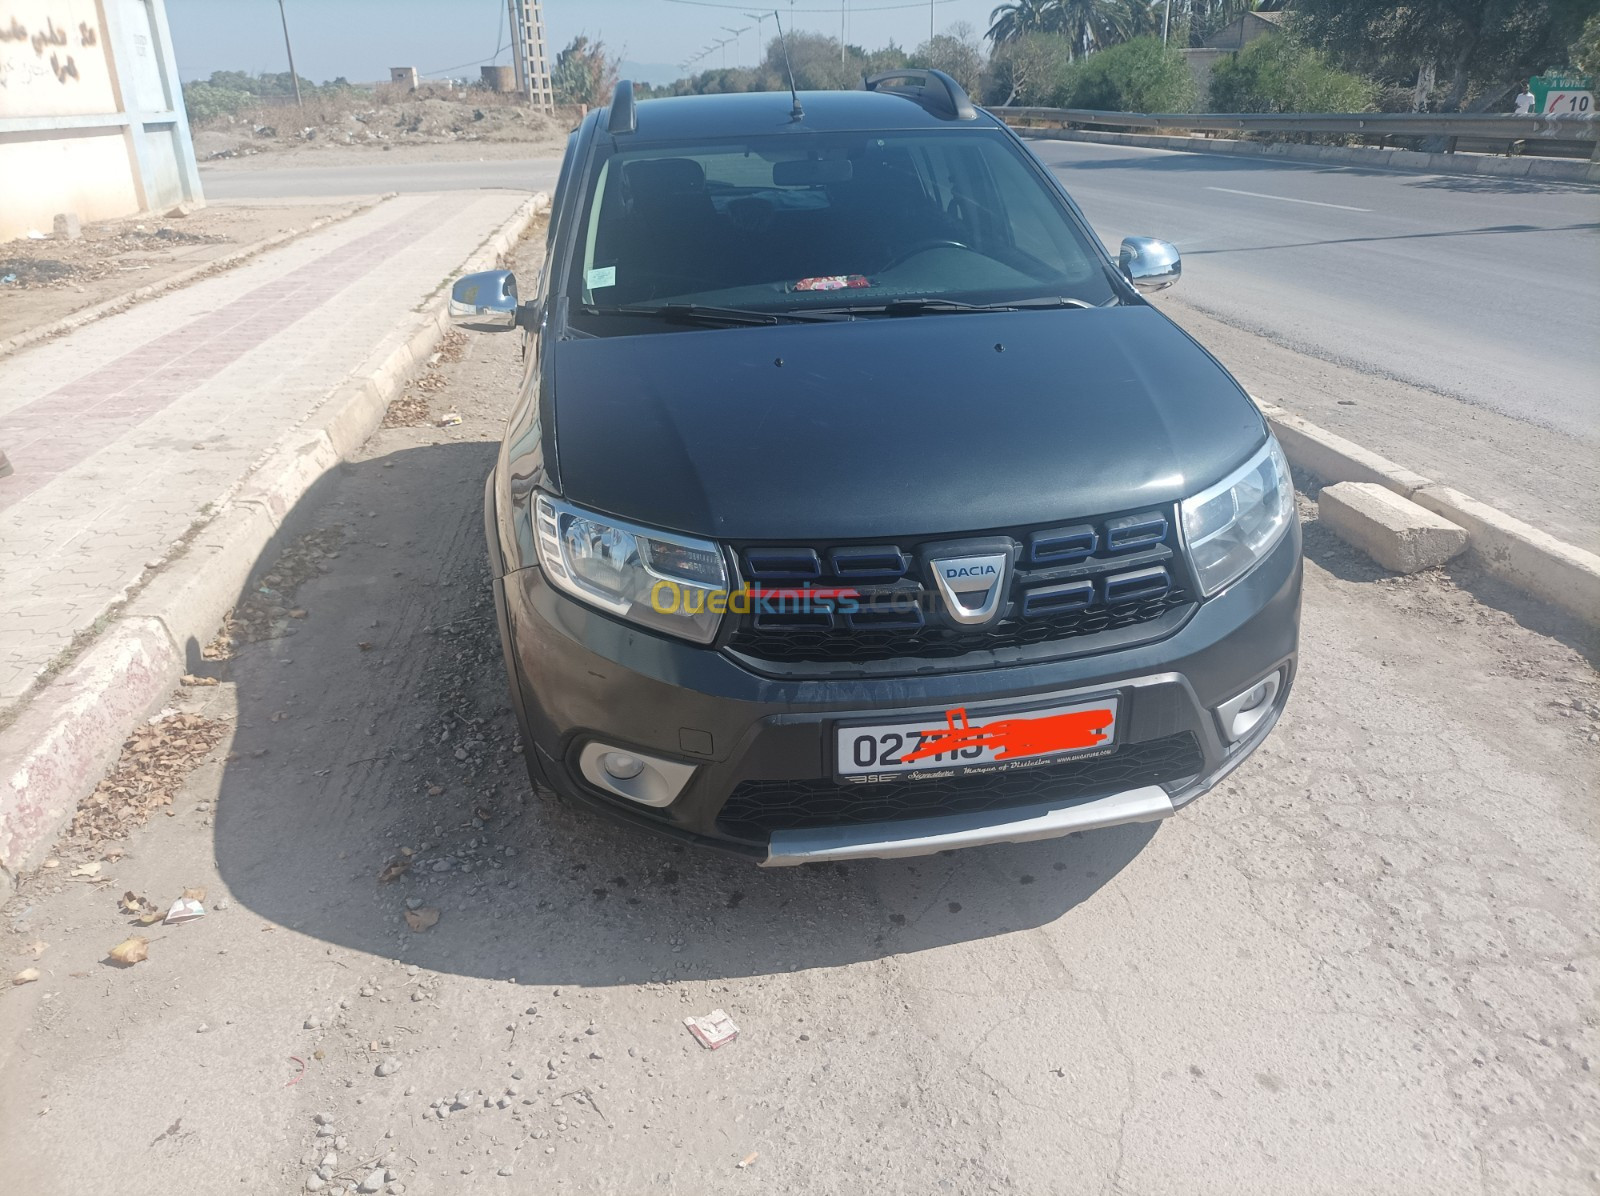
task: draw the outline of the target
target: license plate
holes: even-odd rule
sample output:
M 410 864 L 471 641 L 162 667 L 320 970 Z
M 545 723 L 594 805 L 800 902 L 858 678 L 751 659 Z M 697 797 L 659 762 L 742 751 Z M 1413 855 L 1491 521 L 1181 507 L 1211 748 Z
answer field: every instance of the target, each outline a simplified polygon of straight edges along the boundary
M 836 727 L 836 773 L 841 780 L 858 784 L 892 779 L 995 773 L 1036 766 L 1067 756 L 1107 753 L 1114 748 L 1118 700 L 1114 697 L 1093 702 L 993 713 L 970 713 L 959 707 L 916 721 Z

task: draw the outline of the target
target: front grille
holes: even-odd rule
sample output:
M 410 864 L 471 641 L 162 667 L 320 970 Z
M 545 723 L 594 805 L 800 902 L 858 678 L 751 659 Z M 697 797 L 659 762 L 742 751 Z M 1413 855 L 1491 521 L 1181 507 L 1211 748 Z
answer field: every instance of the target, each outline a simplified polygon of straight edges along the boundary
M 784 664 L 949 659 L 977 652 L 1029 649 L 1153 622 L 1193 604 L 1192 587 L 1176 538 L 1174 513 L 1169 506 L 1065 525 L 976 534 L 966 539 L 1010 546 L 1015 562 L 998 619 L 984 626 L 963 625 L 949 618 L 924 572 L 928 544 L 945 548 L 955 541 L 931 536 L 898 543 L 827 545 L 804 544 L 735 546 L 741 577 L 756 590 L 785 594 L 845 587 L 860 594 L 861 608 L 854 613 L 791 601 L 779 609 L 742 614 L 727 648 L 753 660 Z
M 787 781 L 747 781 L 737 786 L 719 816 L 719 827 L 726 833 L 742 839 L 762 840 L 776 830 L 810 828 L 1008 809 L 1050 800 L 1088 798 L 1148 785 L 1174 783 L 1200 774 L 1204 759 L 1194 733 L 1186 732 L 1120 747 L 1110 755 L 997 774 L 861 784 L 840 784 L 830 779 Z

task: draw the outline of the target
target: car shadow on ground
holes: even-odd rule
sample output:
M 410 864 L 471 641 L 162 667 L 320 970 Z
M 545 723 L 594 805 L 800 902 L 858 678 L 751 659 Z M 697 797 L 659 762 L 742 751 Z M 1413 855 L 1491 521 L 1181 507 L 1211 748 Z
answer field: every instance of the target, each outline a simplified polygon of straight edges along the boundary
M 214 856 L 232 899 L 274 923 L 321 942 L 462 975 L 543 984 L 609 985 L 678 977 L 706 979 L 835 966 L 1045 925 L 1096 898 L 1156 834 L 1154 824 L 1116 828 L 1041 843 L 986 848 L 922 859 L 765 870 L 751 861 L 661 839 L 532 793 L 523 768 L 500 658 L 481 527 L 481 493 L 496 446 L 481 442 L 423 445 L 343 467 L 306 497 L 241 594 L 239 624 L 259 636 L 219 662 L 192 644 L 190 668 L 232 683 L 237 727 L 219 787 Z

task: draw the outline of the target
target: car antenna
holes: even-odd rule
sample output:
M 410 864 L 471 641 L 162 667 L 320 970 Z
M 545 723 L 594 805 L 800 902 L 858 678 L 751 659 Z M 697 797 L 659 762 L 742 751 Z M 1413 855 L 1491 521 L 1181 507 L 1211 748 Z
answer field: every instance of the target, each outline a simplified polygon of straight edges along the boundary
M 803 109 L 798 97 L 792 67 L 790 63 L 786 37 L 776 10 L 774 10 L 773 15 L 780 37 L 780 43 L 783 49 L 785 66 L 792 97 L 791 121 L 800 121 L 804 115 Z

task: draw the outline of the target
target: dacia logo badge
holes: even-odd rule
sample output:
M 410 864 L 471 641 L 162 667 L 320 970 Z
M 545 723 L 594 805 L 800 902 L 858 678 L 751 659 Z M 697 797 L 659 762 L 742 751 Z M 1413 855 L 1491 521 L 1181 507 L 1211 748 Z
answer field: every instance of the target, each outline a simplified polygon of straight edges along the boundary
M 959 557 L 935 558 L 930 562 L 935 581 L 949 614 L 954 621 L 967 625 L 978 625 L 991 621 L 998 611 L 1005 593 L 1009 554 L 1001 552 Z

